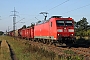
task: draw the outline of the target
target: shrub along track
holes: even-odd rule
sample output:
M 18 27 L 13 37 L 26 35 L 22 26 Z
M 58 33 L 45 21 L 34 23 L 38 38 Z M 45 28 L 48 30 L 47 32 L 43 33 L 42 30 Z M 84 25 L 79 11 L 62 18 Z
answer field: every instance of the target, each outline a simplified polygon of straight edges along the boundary
M 17 60 L 16 56 L 15 56 L 14 52 L 11 47 L 6 40 L 2 40 L 1 45 L 1 59 L 3 60 L 7 59 L 8 60 Z M 4 55 L 7 54 L 6 56 Z M 7 57 L 9 58 L 6 58 Z
M 74 51 L 75 52 L 79 55 L 83 55 L 84 56 L 90 60 L 90 48 L 84 48 L 80 47 L 78 48 L 71 48 L 70 50 Z
M 84 48 L 78 47 L 80 48 L 70 47 L 72 48 L 64 47 L 57 47 L 53 45 L 49 45 L 41 43 L 30 41 L 29 40 L 29 44 L 36 46 L 38 46 L 40 48 L 44 48 L 45 50 L 52 51 L 61 56 L 62 55 L 66 56 L 64 57 L 71 56 L 78 56 L 76 55 L 81 56 L 85 57 L 84 58 L 84 60 L 90 59 L 90 48 Z M 67 52 L 64 51 L 69 51 L 69 55 Z

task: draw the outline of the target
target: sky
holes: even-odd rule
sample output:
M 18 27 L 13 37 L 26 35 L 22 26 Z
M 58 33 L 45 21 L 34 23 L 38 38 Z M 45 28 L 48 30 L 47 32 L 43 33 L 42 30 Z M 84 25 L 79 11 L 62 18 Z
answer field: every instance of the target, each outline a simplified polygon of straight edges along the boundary
M 9 26 L 9 31 L 13 30 L 13 12 L 11 11 L 14 11 L 14 6 L 16 11 L 17 11 L 16 14 L 17 15 L 19 16 L 16 16 L 16 23 L 17 21 L 16 25 L 16 29 L 18 29 L 22 27 L 23 25 L 30 26 L 33 21 L 34 23 L 38 21 L 38 20 L 42 20 L 41 21 L 45 18 L 44 17 L 41 13 L 40 15 L 40 12 L 48 12 L 47 19 L 48 19 L 52 16 L 56 16 L 54 15 L 65 17 L 71 17 L 76 21 L 78 21 L 84 17 L 88 19 L 87 20 L 89 23 L 90 25 L 90 0 L 0 0 L 0 31 L 4 31 L 5 33 L 6 29 L 7 31 Z

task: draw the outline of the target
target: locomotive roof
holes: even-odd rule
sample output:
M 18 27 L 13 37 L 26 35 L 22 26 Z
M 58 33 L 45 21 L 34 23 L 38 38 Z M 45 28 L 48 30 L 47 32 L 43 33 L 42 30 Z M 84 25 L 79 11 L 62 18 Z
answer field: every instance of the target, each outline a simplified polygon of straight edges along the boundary
M 42 21 L 38 23 L 38 22 L 34 25 L 37 25 L 42 24 L 47 22 L 52 18 L 62 18 L 62 16 L 50 16 L 52 17 L 47 20 L 42 20 Z M 69 16 L 68 18 L 70 18 Z
M 61 18 L 63 16 L 53 16 L 50 18 Z

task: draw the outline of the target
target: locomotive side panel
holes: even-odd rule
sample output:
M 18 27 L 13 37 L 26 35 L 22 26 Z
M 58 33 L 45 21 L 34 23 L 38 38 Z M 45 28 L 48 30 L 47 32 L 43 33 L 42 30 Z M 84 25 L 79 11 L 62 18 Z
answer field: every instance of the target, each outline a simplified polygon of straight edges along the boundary
M 34 26 L 34 38 L 38 38 L 49 39 L 49 22 L 48 22 Z
M 34 38 L 41 38 L 42 34 L 42 31 L 43 25 L 41 24 L 39 25 L 34 26 Z
M 46 39 L 50 39 L 49 32 L 49 22 L 47 22 L 43 24 L 42 31 L 42 38 Z
M 56 28 L 56 22 L 55 18 L 51 18 L 49 22 L 49 30 L 50 38 L 54 40 L 57 40 L 57 28 L 56 30 L 57 26 Z

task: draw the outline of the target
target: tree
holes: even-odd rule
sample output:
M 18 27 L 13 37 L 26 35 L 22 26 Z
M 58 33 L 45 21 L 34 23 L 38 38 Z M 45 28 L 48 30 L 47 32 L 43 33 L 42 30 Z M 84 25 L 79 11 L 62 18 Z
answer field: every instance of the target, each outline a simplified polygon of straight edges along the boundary
M 81 20 L 76 23 L 77 28 L 81 30 L 83 29 L 87 29 L 86 28 L 88 25 L 87 19 L 83 17 Z
M 90 29 L 90 24 L 89 26 L 87 20 L 84 16 L 80 21 L 76 22 L 75 21 L 75 26 L 76 28 L 75 29 L 76 35 L 83 36 L 89 35 L 90 34 L 86 31 Z
M 23 27 L 23 29 L 26 28 L 26 25 L 23 25 L 22 29 Z
M 31 27 L 34 27 L 35 25 L 36 24 L 32 22 L 31 25 Z
M 30 28 L 30 26 L 27 26 L 27 28 Z

